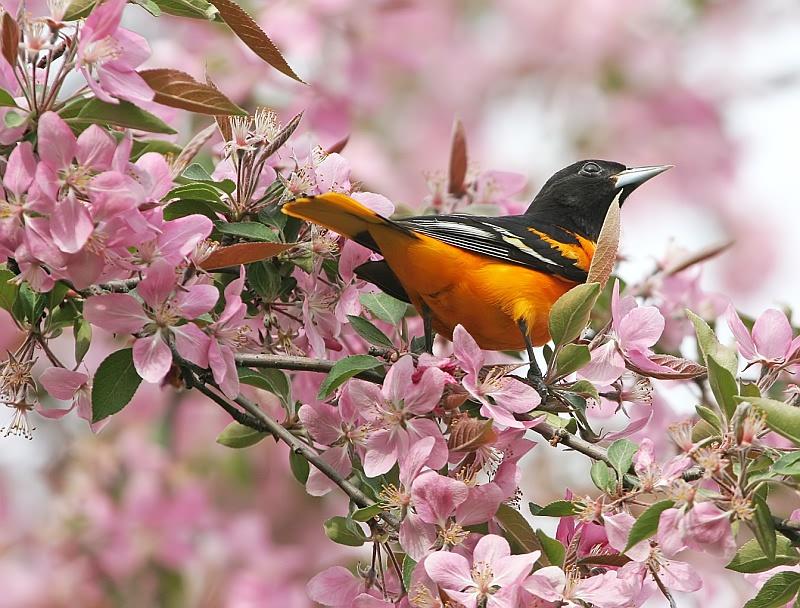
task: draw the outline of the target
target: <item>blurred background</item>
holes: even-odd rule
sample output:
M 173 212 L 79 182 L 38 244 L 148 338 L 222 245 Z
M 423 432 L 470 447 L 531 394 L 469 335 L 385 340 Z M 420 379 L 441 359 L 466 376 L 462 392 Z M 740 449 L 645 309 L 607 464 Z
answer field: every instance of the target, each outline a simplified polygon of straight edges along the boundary
M 621 275 L 630 280 L 644 277 L 677 249 L 696 250 L 733 239 L 735 245 L 704 269 L 703 289 L 733 297 L 739 308 L 752 315 L 769 306 L 798 307 L 800 299 L 796 249 L 800 124 L 800 6 L 793 0 L 277 0 L 243 3 L 310 86 L 302 86 L 271 70 L 217 24 L 166 17 L 155 19 L 134 5 L 126 10 L 127 26 L 147 36 L 154 53 L 147 67 L 175 67 L 202 78 L 206 72 L 224 92 L 250 110 L 261 104 L 275 109 L 285 120 L 305 109 L 304 125 L 325 148 L 349 135 L 345 152 L 363 189 L 383 193 L 399 205 L 419 209 L 447 167 L 452 124 L 457 117 L 466 127 L 471 169 L 514 171 L 527 177 L 526 190 L 515 198 L 526 203 L 552 172 L 580 158 L 608 158 L 632 165 L 671 163 L 676 167 L 638 192 L 624 208 Z M 323 567 L 348 561 L 346 550 L 327 541 L 320 522 L 344 507 L 340 497 L 310 498 L 290 476 L 286 451 L 268 440 L 240 452 L 213 443 L 228 420 L 201 398 L 144 385 L 131 405 L 96 436 L 72 415 L 56 424 L 38 418 L 34 441 L 4 437 L 0 450 L 0 607 L 104 606 L 307 607 L 304 583 Z M 577 494 L 589 493 L 586 461 L 540 445 L 528 456 L 524 497 L 542 504 L 562 496 L 567 486 Z M 713 597 L 715 607 L 738 606 L 754 589 L 709 572 L 704 592 L 680 599 L 680 606 L 695 607 Z M 185 115 L 170 117 L 185 138 L 208 123 Z M 0 347 L 11 347 L 16 339 L 6 318 L 0 319 Z M 90 367 L 100 362 L 109 349 L 92 349 Z M 667 425 L 669 415 L 652 422 Z

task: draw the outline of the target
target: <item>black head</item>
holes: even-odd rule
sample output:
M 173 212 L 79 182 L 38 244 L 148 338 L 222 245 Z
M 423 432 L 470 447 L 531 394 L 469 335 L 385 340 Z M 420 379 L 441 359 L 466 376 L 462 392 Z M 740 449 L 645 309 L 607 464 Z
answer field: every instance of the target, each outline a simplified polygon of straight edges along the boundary
M 669 169 L 671 165 L 629 168 L 620 163 L 602 160 L 584 160 L 573 164 L 555 173 L 544 185 L 526 212 L 587 237 L 596 240 L 608 209 L 614 199 L 618 197 L 620 206 L 634 189 L 649 179 Z

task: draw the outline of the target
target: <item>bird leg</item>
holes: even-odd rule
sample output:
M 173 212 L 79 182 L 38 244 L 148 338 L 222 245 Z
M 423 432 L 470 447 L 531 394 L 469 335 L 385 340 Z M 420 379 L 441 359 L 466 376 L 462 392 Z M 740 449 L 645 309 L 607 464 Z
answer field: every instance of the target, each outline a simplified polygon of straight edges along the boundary
M 529 369 L 527 377 L 541 397 L 543 403 L 547 398 L 548 390 L 543 378 L 543 375 L 536 360 L 531 340 L 529 334 L 528 325 L 524 319 L 518 320 L 518 326 L 524 338 L 526 350 L 529 358 Z
M 426 306 L 422 306 L 421 314 L 423 321 L 424 337 L 425 345 L 425 349 L 428 354 L 433 354 L 433 346 L 434 334 L 432 326 L 431 310 Z

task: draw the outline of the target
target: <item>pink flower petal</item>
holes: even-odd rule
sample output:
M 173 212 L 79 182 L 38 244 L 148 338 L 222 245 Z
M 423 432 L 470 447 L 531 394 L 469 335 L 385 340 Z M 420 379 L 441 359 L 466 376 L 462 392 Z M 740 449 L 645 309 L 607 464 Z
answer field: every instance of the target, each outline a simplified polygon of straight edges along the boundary
M 370 435 L 368 440 L 366 452 L 363 459 L 363 465 L 365 474 L 369 477 L 375 477 L 383 474 L 389 471 L 397 461 L 397 453 L 396 444 L 393 440 L 392 434 L 387 430 L 380 430 Z
M 453 348 L 455 356 L 461 364 L 463 370 L 468 374 L 478 375 L 480 369 L 484 362 L 484 356 L 476 341 L 472 337 L 463 326 L 459 324 L 455 328 L 453 334 Z
M 338 446 L 324 451 L 321 456 L 322 460 L 329 464 L 341 477 L 346 478 L 350 475 L 352 468 L 347 446 Z M 314 467 L 310 467 L 309 476 L 306 483 L 306 491 L 312 496 L 323 496 L 332 490 L 337 487 L 330 479 Z
M 540 569 L 535 572 L 524 581 L 522 585 L 525 590 L 539 598 L 549 602 L 557 602 L 562 600 L 564 588 L 566 584 L 566 576 L 560 567 L 553 566 L 549 566 Z
M 412 377 L 414 370 L 413 358 L 409 355 L 404 355 L 390 368 L 383 383 L 382 393 L 385 399 L 391 403 L 399 404 L 405 401 L 407 393 L 412 387 Z
M 342 420 L 338 408 L 326 403 L 303 404 L 298 412 L 298 416 L 304 427 L 309 433 L 314 440 L 321 444 L 330 446 L 338 440 L 342 433 Z
M 178 278 L 174 266 L 162 259 L 158 259 L 147 269 L 145 277 L 138 285 L 136 290 L 147 305 L 154 309 L 160 308 L 163 303 L 165 303 L 177 286 Z
M 626 368 L 622 356 L 618 351 L 615 341 L 611 340 L 592 350 L 590 362 L 581 369 L 578 373 L 579 377 L 587 379 L 599 385 L 609 385 L 616 381 L 624 372 Z
M 116 144 L 112 137 L 104 130 L 96 125 L 91 125 L 77 138 L 76 157 L 80 165 L 98 171 L 104 171 L 110 169 L 114 153 L 116 148 Z
M 754 343 L 750 333 L 744 325 L 732 304 L 729 304 L 725 314 L 726 321 L 734 336 L 739 347 L 741 354 L 749 361 L 755 360 L 757 356 Z
M 434 525 L 424 522 L 414 511 L 409 511 L 401 524 L 399 532 L 399 541 L 401 546 L 412 559 L 419 561 L 428 554 L 436 541 L 437 537 L 437 532 Z
M 139 375 L 147 382 L 158 383 L 165 377 L 169 370 L 172 362 L 172 354 L 168 346 L 161 337 L 159 332 L 145 338 L 137 339 L 133 346 L 133 356 L 134 366 Z
M 468 498 L 457 507 L 455 514 L 456 520 L 460 525 L 465 526 L 482 523 L 492 519 L 505 498 L 504 494 L 500 487 L 494 483 L 488 483 L 469 488 Z
M 424 522 L 444 526 L 448 517 L 452 515 L 457 507 L 468 498 L 468 489 L 464 482 L 440 475 L 433 470 L 419 475 L 412 485 L 412 496 L 417 513 Z
M 58 201 L 53 212 L 50 217 L 50 229 L 53 240 L 60 250 L 66 253 L 75 253 L 82 249 L 94 230 L 94 225 L 88 209 L 79 201 L 74 196 L 70 195 Z
M 352 573 L 342 566 L 336 566 L 326 570 L 312 578 L 307 585 L 307 592 L 312 601 L 328 606 L 349 606 L 364 589 L 363 583 L 354 577 Z
M 39 378 L 40 383 L 51 396 L 57 399 L 65 401 L 73 399 L 78 389 L 86 383 L 89 377 L 86 374 L 58 367 L 50 367 L 43 372 Z
M 538 392 L 531 386 L 521 381 L 510 377 L 507 377 L 500 380 L 500 386 L 499 390 L 493 391 L 488 395 L 495 401 L 496 405 L 513 413 L 526 413 L 536 408 L 541 402 L 541 398 Z
M 399 460 L 399 477 L 400 481 L 403 486 L 409 487 L 429 458 L 436 442 L 433 436 L 427 436 L 414 442 L 408 451 L 408 453 Z
M 76 138 L 72 131 L 65 121 L 55 113 L 48 111 L 39 118 L 38 129 L 38 150 L 41 160 L 55 170 L 61 170 L 72 164 L 77 144 Z
M 7 165 L 3 180 L 4 185 L 14 194 L 18 196 L 27 191 L 30 186 L 36 172 L 37 164 L 33 154 L 32 146 L 30 142 L 19 142 L 9 156 Z
M 444 589 L 458 591 L 473 585 L 469 562 L 461 555 L 455 553 L 443 551 L 438 551 L 428 556 L 425 561 L 425 570 L 432 580 Z
M 92 324 L 115 333 L 133 333 L 141 330 L 149 320 L 140 303 L 132 296 L 125 294 L 105 294 L 88 298 L 84 305 L 83 313 L 85 318 Z
M 623 351 L 629 348 L 648 348 L 657 342 L 664 330 L 665 321 L 660 311 L 655 306 L 646 306 L 633 309 L 619 321 L 617 332 Z
M 209 364 L 208 359 L 208 352 L 211 338 L 196 325 L 193 323 L 187 323 L 181 326 L 173 327 L 171 330 L 175 338 L 175 346 L 181 357 L 203 368 L 207 368 Z
M 775 309 L 768 309 L 759 316 L 753 327 L 753 340 L 758 354 L 769 360 L 779 360 L 785 358 L 789 353 L 790 345 L 792 341 L 792 328 L 784 313 Z
M 177 293 L 175 300 L 183 316 L 188 319 L 194 319 L 210 311 L 216 305 L 219 295 L 217 289 L 212 285 L 193 285 L 184 291 L 182 290 Z
M 389 199 L 382 195 L 369 192 L 356 192 L 351 195 L 352 198 L 373 211 L 385 217 L 391 216 L 394 212 L 395 206 Z

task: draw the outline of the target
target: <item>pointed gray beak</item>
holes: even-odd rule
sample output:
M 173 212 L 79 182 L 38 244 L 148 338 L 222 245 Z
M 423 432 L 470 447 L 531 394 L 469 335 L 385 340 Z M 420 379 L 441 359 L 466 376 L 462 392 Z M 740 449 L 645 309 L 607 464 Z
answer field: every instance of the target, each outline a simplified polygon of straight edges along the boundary
M 659 166 L 653 166 L 629 168 L 611 177 L 614 183 L 617 188 L 623 188 L 627 186 L 637 186 L 673 167 L 673 165 L 661 165 Z

